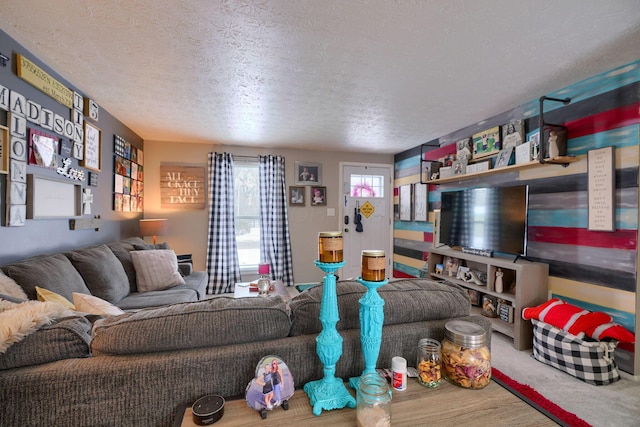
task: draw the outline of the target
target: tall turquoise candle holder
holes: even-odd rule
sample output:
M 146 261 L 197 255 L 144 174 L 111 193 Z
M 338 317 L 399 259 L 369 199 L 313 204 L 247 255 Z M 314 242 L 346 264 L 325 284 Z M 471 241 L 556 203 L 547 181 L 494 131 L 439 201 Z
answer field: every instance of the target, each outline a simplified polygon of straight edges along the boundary
M 355 398 L 351 395 L 345 386 L 343 380 L 335 377 L 336 364 L 342 354 L 343 337 L 337 332 L 336 325 L 339 319 L 337 300 L 335 271 L 344 266 L 346 262 L 332 263 L 324 263 L 316 260 L 315 265 L 326 273 L 323 280 L 323 290 L 319 318 L 322 324 L 322 330 L 316 339 L 316 349 L 318 356 L 324 367 L 324 377 L 319 380 L 311 381 L 305 384 L 303 388 L 310 400 L 313 414 L 319 416 L 322 410 L 340 409 L 346 407 L 355 408 L 356 404 Z
M 357 281 L 367 288 L 367 292 L 359 299 L 360 309 L 359 316 L 360 320 L 361 340 L 361 344 L 365 365 L 362 375 L 369 373 L 375 373 L 382 339 L 382 330 L 384 319 L 384 301 L 377 292 L 378 288 L 388 283 L 387 279 L 380 281 L 366 281 L 359 277 Z M 360 377 L 353 377 L 349 379 L 349 386 L 357 390 L 360 379 Z

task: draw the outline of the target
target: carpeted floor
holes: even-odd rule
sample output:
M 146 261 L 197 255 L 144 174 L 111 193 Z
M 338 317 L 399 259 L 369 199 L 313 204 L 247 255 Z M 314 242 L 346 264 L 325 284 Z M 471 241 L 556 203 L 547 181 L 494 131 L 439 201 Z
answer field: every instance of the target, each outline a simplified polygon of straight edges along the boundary
M 600 427 L 640 426 L 640 383 L 623 374 L 621 380 L 605 386 L 594 386 L 583 382 L 561 371 L 537 361 L 531 357 L 531 350 L 521 351 L 514 349 L 510 338 L 494 331 L 492 338 L 492 365 L 514 380 L 531 387 L 543 396 L 564 409 L 576 415 L 593 426 Z

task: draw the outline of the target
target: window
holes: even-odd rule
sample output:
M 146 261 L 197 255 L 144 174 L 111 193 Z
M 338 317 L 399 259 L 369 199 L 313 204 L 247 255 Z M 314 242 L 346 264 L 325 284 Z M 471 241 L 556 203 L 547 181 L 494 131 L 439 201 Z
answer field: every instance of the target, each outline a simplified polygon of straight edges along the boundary
M 358 175 L 354 174 L 350 176 L 350 189 L 351 197 L 384 198 L 384 177 L 381 175 Z
M 234 218 L 235 222 L 236 238 L 240 268 L 245 269 L 253 267 L 257 268 L 260 261 L 260 225 L 259 221 L 260 207 L 259 178 L 259 165 L 257 161 L 235 161 L 234 166 Z

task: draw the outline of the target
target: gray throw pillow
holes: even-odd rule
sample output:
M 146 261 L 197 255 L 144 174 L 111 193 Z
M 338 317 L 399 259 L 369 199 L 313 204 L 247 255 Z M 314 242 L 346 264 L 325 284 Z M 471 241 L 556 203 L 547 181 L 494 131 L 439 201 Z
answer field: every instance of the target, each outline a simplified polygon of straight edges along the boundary
M 17 263 L 7 265 L 3 267 L 4 272 L 19 284 L 23 288 L 29 299 L 33 300 L 37 299 L 36 290 L 36 286 L 46 289 L 61 295 L 71 301 L 73 292 L 86 293 L 91 293 L 87 287 L 81 275 L 71 263 L 69 259 L 63 254 L 56 254 L 33 257 Z
M 72 263 L 81 274 L 91 294 L 111 303 L 116 303 L 129 294 L 130 290 L 129 280 L 121 263 L 108 246 L 102 244 L 101 246 L 74 251 L 67 254 Z

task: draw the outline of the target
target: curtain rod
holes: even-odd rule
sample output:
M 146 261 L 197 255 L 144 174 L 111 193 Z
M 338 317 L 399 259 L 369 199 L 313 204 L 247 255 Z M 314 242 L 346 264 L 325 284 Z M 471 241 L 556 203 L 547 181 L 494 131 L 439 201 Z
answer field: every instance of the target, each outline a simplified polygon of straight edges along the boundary
M 236 159 L 241 159 L 258 160 L 259 158 L 259 156 L 255 156 L 237 155 L 233 155 L 233 158 Z

